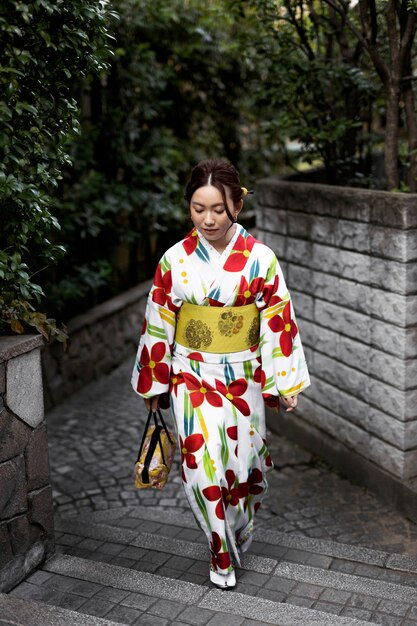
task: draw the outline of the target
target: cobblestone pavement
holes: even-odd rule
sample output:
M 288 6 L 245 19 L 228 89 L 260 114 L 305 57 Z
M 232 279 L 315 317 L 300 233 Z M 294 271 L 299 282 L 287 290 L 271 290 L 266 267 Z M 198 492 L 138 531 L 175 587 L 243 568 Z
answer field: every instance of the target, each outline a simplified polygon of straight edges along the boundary
M 147 414 L 142 401 L 132 390 L 129 381 L 133 358 L 109 375 L 88 385 L 51 411 L 47 416 L 51 471 L 55 505 L 58 512 L 65 517 L 84 512 L 111 509 L 134 505 L 173 507 L 179 512 L 189 510 L 182 487 L 179 472 L 178 453 L 169 482 L 163 490 L 134 490 L 132 475 L 142 427 Z M 258 518 L 261 523 L 280 531 L 382 549 L 393 552 L 417 553 L 417 526 L 397 512 L 389 508 L 366 490 L 353 484 L 307 452 L 277 435 L 270 434 L 269 442 L 276 469 L 270 476 L 270 491 Z

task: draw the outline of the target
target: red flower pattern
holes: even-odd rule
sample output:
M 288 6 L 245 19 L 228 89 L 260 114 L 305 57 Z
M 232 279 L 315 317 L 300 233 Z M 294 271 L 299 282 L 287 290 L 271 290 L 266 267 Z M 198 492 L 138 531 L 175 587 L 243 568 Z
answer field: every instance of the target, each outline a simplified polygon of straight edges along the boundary
M 164 342 L 157 342 L 152 348 L 150 354 L 146 345 L 143 347 L 140 358 L 140 371 L 137 386 L 137 391 L 144 394 L 148 392 L 151 388 L 154 380 L 162 384 L 167 384 L 169 381 L 169 368 L 167 364 L 161 362 L 165 355 L 166 347 Z
M 235 473 L 231 469 L 227 469 L 225 475 L 228 486 L 227 488 L 223 486 L 221 489 L 222 493 L 222 497 L 225 509 L 230 505 L 235 507 L 239 502 L 240 496 L 239 487 L 232 487 L 235 483 L 236 479 Z
M 158 265 L 155 273 L 154 280 L 154 286 L 152 294 L 152 300 L 161 306 L 165 306 L 167 299 L 167 294 L 169 294 L 172 288 L 171 270 L 169 270 L 163 274 L 160 263 Z
M 224 520 L 225 518 L 223 503 L 222 498 L 222 491 L 218 485 L 213 485 L 203 489 L 202 492 L 206 499 L 211 502 L 217 502 L 215 509 L 215 514 L 219 519 Z
M 274 278 L 274 282 L 269 284 L 264 285 L 263 294 L 265 304 L 265 308 L 269 308 L 282 301 L 282 298 L 275 294 L 278 290 L 279 282 L 279 278 L 277 274 Z
M 227 271 L 234 272 L 243 271 L 252 250 L 256 242 L 255 238 L 250 235 L 246 238 L 240 233 L 223 267 Z
M 197 469 L 197 464 L 196 459 L 194 453 L 198 451 L 204 444 L 204 438 L 202 434 L 198 433 L 187 436 L 184 441 L 180 438 L 181 462 L 186 464 L 189 469 Z
M 196 250 L 198 243 L 198 236 L 197 231 L 194 227 L 190 232 L 184 239 L 182 243 L 183 247 L 189 257 Z
M 216 389 L 226 398 L 245 416 L 250 416 L 250 410 L 249 406 L 245 400 L 240 397 L 246 392 L 248 386 L 246 381 L 244 378 L 240 378 L 240 379 L 233 381 L 227 386 L 221 381 L 216 378 Z
M 210 543 L 210 549 L 212 557 L 212 563 L 214 568 L 225 569 L 229 568 L 230 564 L 230 557 L 229 552 L 221 552 L 222 548 L 222 542 L 220 537 L 217 532 L 212 532 L 212 540 Z
M 246 279 L 243 275 L 240 282 L 236 299 L 233 306 L 243 306 L 254 302 L 257 294 L 263 291 L 264 282 L 263 278 L 253 278 L 249 284 Z
M 279 332 L 281 333 L 279 341 L 282 354 L 287 357 L 291 355 L 292 351 L 293 339 L 298 334 L 298 329 L 295 323 L 291 318 L 291 306 L 289 301 L 285 306 L 282 313 L 282 317 L 277 314 L 268 321 L 268 325 L 273 332 Z
M 178 386 L 178 385 L 184 382 L 182 371 L 177 374 L 173 373 L 170 379 L 170 385 L 169 392 L 174 394 L 177 398 Z
M 194 408 L 198 408 L 204 402 L 205 398 L 211 406 L 218 407 L 223 405 L 221 395 L 214 390 L 210 385 L 203 380 L 200 381 L 189 373 L 183 373 L 183 377 L 188 390 L 190 393 L 191 402 Z

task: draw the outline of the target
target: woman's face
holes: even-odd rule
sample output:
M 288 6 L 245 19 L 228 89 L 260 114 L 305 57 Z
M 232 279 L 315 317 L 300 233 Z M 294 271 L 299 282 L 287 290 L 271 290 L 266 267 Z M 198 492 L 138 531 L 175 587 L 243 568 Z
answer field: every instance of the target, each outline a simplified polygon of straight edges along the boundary
M 193 195 L 190 202 L 190 211 L 193 224 L 216 249 L 225 247 L 232 237 L 235 229 L 231 227 L 231 222 L 226 212 L 221 192 L 215 187 L 210 185 L 206 185 L 196 190 Z M 228 207 L 230 214 L 236 218 L 242 207 L 236 207 L 231 198 L 229 189 L 225 187 L 226 196 Z

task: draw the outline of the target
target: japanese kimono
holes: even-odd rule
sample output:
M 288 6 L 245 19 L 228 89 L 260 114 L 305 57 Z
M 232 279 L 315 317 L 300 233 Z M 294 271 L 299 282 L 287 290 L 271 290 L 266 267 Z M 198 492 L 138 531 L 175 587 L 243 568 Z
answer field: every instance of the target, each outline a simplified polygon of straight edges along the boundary
M 266 474 L 273 466 L 265 441 L 266 432 L 264 403 L 277 407 L 279 396 L 295 396 L 309 385 L 309 376 L 289 294 L 278 262 L 272 250 L 254 238 L 241 225 L 236 225 L 236 232 L 223 253 L 217 252 L 196 228 L 181 241 L 168 250 L 159 263 L 149 298 L 132 379 L 132 387 L 141 397 L 148 398 L 169 391 L 172 411 L 180 443 L 183 484 L 194 515 L 208 539 L 214 569 L 220 574 L 227 574 L 235 563 L 240 566 L 240 554 L 250 546 L 254 516 L 267 490 Z M 249 304 L 256 305 L 257 318 L 248 331 L 248 348 L 234 352 L 228 349 L 243 323 L 237 307 L 247 310 Z M 216 353 L 207 349 L 211 334 L 204 316 L 208 313 L 218 313 L 222 350 Z M 176 335 L 177 319 L 184 303 L 193 305 L 199 314 L 188 321 L 186 342 Z M 227 307 L 223 312 L 211 307 Z

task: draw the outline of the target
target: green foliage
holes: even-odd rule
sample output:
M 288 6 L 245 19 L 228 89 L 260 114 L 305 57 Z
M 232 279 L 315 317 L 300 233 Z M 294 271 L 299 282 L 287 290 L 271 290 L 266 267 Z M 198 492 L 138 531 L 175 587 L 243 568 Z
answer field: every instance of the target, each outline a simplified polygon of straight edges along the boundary
M 378 98 L 380 88 L 367 62 L 362 59 L 362 51 L 349 31 L 343 17 L 331 9 L 326 1 L 282 0 L 278 3 L 273 0 L 251 0 L 250 4 L 259 30 L 259 35 L 255 40 L 256 66 L 262 65 L 262 70 L 254 90 L 255 100 L 262 110 L 264 121 L 263 128 L 270 136 L 292 141 L 298 145 L 295 157 L 311 164 L 318 161 L 325 165 L 329 182 L 346 184 L 347 177 L 368 170 L 370 153 L 375 142 L 380 138 L 369 130 L 372 103 Z M 287 154 L 287 162 L 291 165 L 291 154 Z
M 87 91 L 80 86 L 77 92 L 82 109 L 82 133 L 73 151 L 74 167 L 67 169 L 55 211 L 62 228 L 62 237 L 69 254 L 58 264 L 46 286 L 49 301 L 55 312 L 67 318 L 79 311 L 81 293 L 83 297 L 82 307 L 87 307 L 149 276 L 154 269 L 157 258 L 185 232 L 187 212 L 183 197 L 184 183 L 191 166 L 203 157 L 224 155 L 239 165 L 258 164 L 264 169 L 266 161 L 253 139 L 254 112 L 246 105 L 250 95 L 245 81 L 246 65 L 241 53 L 242 40 L 250 36 L 238 3 L 227 0 L 219 0 L 208 3 L 202 0 L 113 0 L 113 6 L 120 18 L 113 26 L 115 40 L 114 55 L 108 71 L 99 80 L 93 81 Z M 88 286 L 88 272 L 97 262 L 110 264 L 114 270 L 93 287 Z M 243 182 L 249 186 L 254 183 L 252 178 Z
M 33 279 L 34 275 L 63 257 L 64 247 L 51 241 L 51 237 L 60 227 L 52 211 L 51 191 L 57 188 L 63 167 L 69 164 L 69 139 L 79 132 L 77 103 L 72 96 L 72 81 L 104 70 L 108 44 L 106 20 L 108 10 L 104 1 L 84 0 L 3 0 L 0 9 L 0 37 L 2 53 L 0 68 L 0 88 L 3 98 L 0 107 L 0 263 L 1 296 L 0 332 L 16 331 L 22 333 L 27 325 L 35 325 L 46 335 L 55 334 L 61 337 L 53 322 L 35 311 L 43 295 L 43 290 Z

